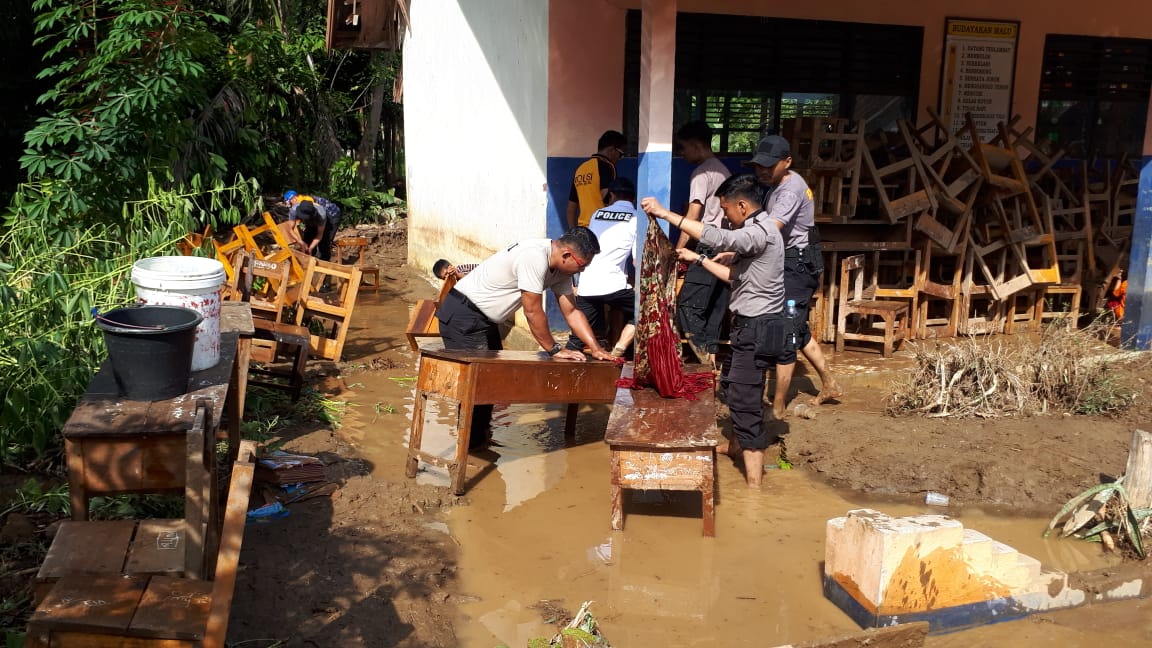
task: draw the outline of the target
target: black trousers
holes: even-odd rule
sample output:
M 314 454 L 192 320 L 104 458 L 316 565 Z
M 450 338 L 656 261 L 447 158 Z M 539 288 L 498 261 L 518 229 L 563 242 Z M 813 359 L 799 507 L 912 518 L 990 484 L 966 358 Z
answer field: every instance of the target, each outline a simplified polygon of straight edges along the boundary
M 796 257 L 785 256 L 784 283 L 785 299 L 794 301 L 796 305 L 796 315 L 794 321 L 797 341 L 796 350 L 802 349 L 811 340 L 811 333 L 809 325 L 809 313 L 812 298 L 819 285 L 820 272 L 807 263 Z M 795 350 L 790 354 L 781 357 L 782 364 L 788 364 L 795 361 Z
M 727 283 L 719 279 L 699 265 L 691 265 L 687 272 L 678 297 L 676 316 L 677 324 L 684 335 L 694 347 L 713 354 L 717 352 L 721 331 L 728 307 L 730 295 L 730 289 Z M 701 362 L 707 358 L 699 358 Z
M 605 295 L 587 297 L 583 295 L 578 295 L 576 301 L 576 307 L 584 314 L 596 336 L 602 338 L 606 338 L 610 326 L 605 317 L 605 307 L 610 306 L 615 311 L 624 312 L 627 324 L 635 324 L 635 291 L 626 288 L 616 292 Z M 566 344 L 566 349 L 581 351 L 585 348 L 585 344 L 576 335 L 570 335 Z M 608 340 L 609 345 L 615 341 Z
M 492 322 L 461 293 L 453 289 L 444 299 L 437 312 L 437 317 L 441 336 L 445 349 L 476 350 L 502 350 L 502 343 L 498 326 Z M 490 426 L 493 413 L 493 405 L 478 405 L 473 408 L 471 427 L 470 447 L 474 448 L 482 446 L 490 435 Z
M 722 379 L 725 385 L 733 430 L 742 449 L 761 450 L 767 447 L 768 435 L 763 425 L 764 413 L 763 395 L 766 381 L 765 376 L 766 370 L 771 366 L 779 364 L 787 365 L 795 363 L 795 346 L 790 344 L 784 348 L 784 353 L 767 353 L 764 347 L 764 335 L 762 329 L 767 323 L 769 317 L 775 317 L 778 321 L 781 315 L 747 319 L 734 316 L 730 336 L 731 354 L 724 368 Z M 786 362 L 783 357 L 790 352 L 792 360 Z
M 333 242 L 339 228 L 340 220 L 332 221 L 330 218 L 325 227 L 325 230 L 320 242 L 312 255 L 324 261 L 331 261 Z M 305 241 L 309 243 L 315 239 L 318 227 L 306 224 L 303 237 Z

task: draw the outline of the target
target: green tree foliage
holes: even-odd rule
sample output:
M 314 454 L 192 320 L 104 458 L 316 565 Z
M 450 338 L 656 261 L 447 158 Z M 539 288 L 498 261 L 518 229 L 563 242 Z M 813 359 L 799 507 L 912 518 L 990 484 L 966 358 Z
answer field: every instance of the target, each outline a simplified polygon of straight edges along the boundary
M 26 150 L 21 162 L 31 181 L 50 183 L 54 209 L 36 209 L 48 203 L 25 202 L 31 217 L 42 222 L 65 216 L 116 215 L 123 199 L 145 195 L 149 176 L 158 175 L 180 185 L 197 173 L 213 179 L 223 178 L 227 165 L 223 158 L 209 151 L 202 154 L 193 144 L 201 135 L 201 116 L 211 107 L 215 92 L 209 68 L 222 44 L 213 28 L 228 21 L 222 14 L 193 9 L 182 1 L 107 0 L 79 3 L 54 0 L 35 0 L 37 43 L 48 46 L 40 76 L 55 83 L 38 101 L 52 107 L 25 136 Z
M 106 354 L 101 332 L 93 325 L 92 308 L 104 311 L 134 301 L 130 273 L 133 262 L 140 258 L 173 253 L 173 244 L 188 231 L 188 224 L 256 201 L 256 185 L 248 181 L 227 187 L 207 189 L 196 186 L 181 194 L 149 182 L 145 199 L 124 204 L 118 221 L 68 229 L 45 228 L 31 219 L 14 219 L 0 236 L 0 329 L 6 332 L 0 339 L 0 463 L 13 466 L 42 467 L 59 451 L 59 430 Z M 18 195 L 43 193 L 43 189 L 21 187 Z

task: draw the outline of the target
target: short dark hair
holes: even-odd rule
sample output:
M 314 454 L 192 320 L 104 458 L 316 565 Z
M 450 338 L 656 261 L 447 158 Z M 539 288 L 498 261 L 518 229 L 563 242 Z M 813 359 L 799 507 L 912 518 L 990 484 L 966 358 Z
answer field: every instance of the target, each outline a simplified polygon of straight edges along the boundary
M 452 265 L 448 260 L 444 259 L 438 259 L 434 264 L 432 268 L 433 275 L 439 278 L 441 277 L 441 272 L 451 265 Z
M 637 192 L 635 185 L 629 178 L 623 177 L 617 177 L 609 183 L 606 192 L 610 194 L 617 200 L 627 200 L 635 203 Z
M 598 141 L 597 151 L 610 147 L 624 148 L 627 144 L 627 139 L 621 132 L 613 130 L 608 130 L 602 134 Z
M 583 260 L 587 261 L 600 252 L 600 248 L 597 237 L 588 227 L 576 226 L 565 232 L 557 242 L 573 249 Z
M 705 145 L 711 148 L 712 134 L 712 129 L 704 120 L 696 120 L 684 124 L 677 132 L 676 138 L 682 141 L 695 141 Z
M 754 204 L 762 204 L 764 188 L 759 182 L 756 176 L 751 174 L 743 174 L 731 176 L 724 180 L 714 193 L 716 197 L 727 200 L 744 199 Z
M 296 207 L 296 211 L 297 215 L 310 222 L 319 218 L 319 212 L 312 201 L 301 201 Z

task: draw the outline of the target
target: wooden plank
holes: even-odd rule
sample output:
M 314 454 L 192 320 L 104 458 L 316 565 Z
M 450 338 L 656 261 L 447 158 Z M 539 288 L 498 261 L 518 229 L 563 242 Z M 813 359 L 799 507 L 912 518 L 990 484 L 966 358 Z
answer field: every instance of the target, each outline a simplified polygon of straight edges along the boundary
M 197 648 L 198 644 L 185 640 L 141 638 L 116 636 L 111 635 L 77 632 L 52 632 L 50 647 L 55 648 Z M 45 643 L 43 648 L 48 648 L 49 644 Z
M 133 637 L 168 639 L 199 640 L 203 638 L 212 601 L 212 582 L 162 576 L 156 576 L 151 578 L 128 628 L 128 633 Z
M 128 555 L 124 569 L 126 573 L 141 575 L 183 575 L 185 568 L 184 548 L 186 535 L 185 521 L 181 519 L 150 519 L 139 521 L 135 535 L 128 549 Z
M 206 538 L 206 525 L 210 516 L 209 507 L 212 500 L 211 492 L 214 485 L 210 476 L 211 469 L 206 466 L 206 443 L 214 449 L 214 437 L 206 434 L 212 422 L 208 415 L 210 407 L 207 401 L 201 400 L 196 402 L 194 426 L 186 435 L 186 450 L 183 463 L 186 470 L 184 518 L 186 522 L 185 549 L 185 570 L 190 577 L 199 578 L 203 575 L 204 545 Z M 214 463 L 215 457 L 213 452 L 211 459 Z
M 227 629 L 228 618 L 236 580 L 238 563 L 242 543 L 254 468 L 253 460 L 255 445 L 250 441 L 243 441 L 237 462 L 233 466 L 229 486 L 219 552 L 216 563 L 212 592 L 212 602 L 205 633 L 204 648 L 223 648 Z
M 30 634 L 33 628 L 79 632 L 93 632 L 109 634 L 122 634 L 126 632 L 147 584 L 147 577 L 127 576 L 116 574 L 73 574 L 61 578 L 31 616 L 29 622 Z
M 136 521 L 130 520 L 110 521 L 63 521 L 36 576 L 38 581 L 62 578 L 66 575 L 77 573 L 121 573 L 136 526 Z
M 861 632 L 781 646 L 777 648 L 918 648 L 923 646 L 929 630 L 929 622 L 914 622 L 886 628 L 870 629 Z

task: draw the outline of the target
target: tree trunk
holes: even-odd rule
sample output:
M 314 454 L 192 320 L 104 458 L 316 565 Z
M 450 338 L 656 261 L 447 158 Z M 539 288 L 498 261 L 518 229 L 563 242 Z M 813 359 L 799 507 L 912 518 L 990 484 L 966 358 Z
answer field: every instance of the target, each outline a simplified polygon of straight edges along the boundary
M 335 121 L 331 113 L 330 107 L 326 99 L 322 94 L 318 93 L 316 97 L 316 139 L 319 150 L 319 178 L 326 193 L 330 169 L 343 154 L 336 132 Z
M 1137 429 L 1133 433 L 1125 474 L 1124 486 L 1129 496 L 1131 508 L 1152 508 L 1152 433 Z
M 368 121 L 363 131 L 358 151 L 359 169 L 359 175 L 365 189 L 370 190 L 374 189 L 374 162 L 376 143 L 379 136 L 384 98 L 386 88 L 383 80 L 377 80 L 372 92 Z M 371 64 L 375 70 L 379 67 L 379 54 L 373 50 Z

